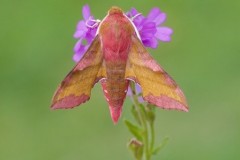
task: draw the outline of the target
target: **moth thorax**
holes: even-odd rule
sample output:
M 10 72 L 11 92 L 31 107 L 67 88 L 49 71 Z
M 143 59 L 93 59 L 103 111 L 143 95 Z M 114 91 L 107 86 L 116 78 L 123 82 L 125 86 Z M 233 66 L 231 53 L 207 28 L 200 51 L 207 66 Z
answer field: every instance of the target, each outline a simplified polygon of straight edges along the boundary
M 121 8 L 114 6 L 113 7 L 112 6 L 108 12 L 109 15 L 116 14 L 123 14 L 123 12 Z

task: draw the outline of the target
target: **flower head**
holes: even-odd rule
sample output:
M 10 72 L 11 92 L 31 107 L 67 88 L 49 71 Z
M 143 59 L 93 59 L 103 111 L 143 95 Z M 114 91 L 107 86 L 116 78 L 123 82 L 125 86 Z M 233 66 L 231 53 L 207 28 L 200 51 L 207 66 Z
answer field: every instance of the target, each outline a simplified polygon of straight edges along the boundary
M 171 35 L 173 32 L 171 28 L 161 26 L 164 22 L 166 19 L 166 14 L 162 12 L 161 12 L 159 8 L 153 8 L 146 17 L 145 17 L 134 8 L 133 8 L 128 12 L 126 14 L 130 20 L 131 19 L 133 23 L 137 29 L 140 35 L 141 40 L 145 47 L 156 48 L 158 47 L 159 41 L 165 42 L 169 42 L 171 39 Z M 83 18 L 84 19 L 78 22 L 76 32 L 74 33 L 74 37 L 79 40 L 76 42 L 74 49 L 75 55 L 74 53 L 73 60 L 77 63 L 83 56 L 85 52 L 86 52 L 94 38 L 95 37 L 99 22 L 98 20 L 94 20 L 94 17 L 91 15 L 89 6 L 85 5 L 82 10 Z

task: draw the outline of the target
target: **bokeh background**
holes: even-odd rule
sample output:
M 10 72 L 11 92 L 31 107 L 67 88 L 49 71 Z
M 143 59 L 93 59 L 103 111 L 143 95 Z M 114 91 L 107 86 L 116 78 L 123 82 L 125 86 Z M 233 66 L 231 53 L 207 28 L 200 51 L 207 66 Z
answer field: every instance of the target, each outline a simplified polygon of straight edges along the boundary
M 99 84 L 93 89 L 91 100 L 81 106 L 71 110 L 62 110 L 52 111 L 49 107 L 52 96 L 57 86 L 74 65 L 72 58 L 73 53 L 72 49 L 76 41 L 72 37 L 78 20 L 82 19 L 81 12 L 82 6 L 86 3 L 90 5 L 93 15 L 101 19 L 105 16 L 108 9 L 115 4 L 126 11 L 134 6 L 145 15 L 155 6 L 159 7 L 169 15 L 165 25 L 174 28 L 174 33 L 171 43 L 161 43 L 159 49 L 149 51 L 177 82 L 185 92 L 191 111 L 187 113 L 157 109 L 156 131 L 158 144 L 166 136 L 170 137 L 169 144 L 152 160 L 174 160 L 178 159 L 191 160 L 224 160 L 229 159 L 233 160 L 240 159 L 240 83 L 240 44 L 240 22 L 239 18 L 240 12 L 240 1 L 234 0 L 225 1 L 219 0 L 146 0 L 136 1 L 123 0 L 116 2 L 112 1 L 50 0 L 0 0 L 0 160 L 41 160 L 45 159 L 58 160 L 127 160 L 134 159 L 126 147 L 127 141 L 132 137 L 123 123 L 123 119 L 132 119 L 130 112 L 130 99 L 126 100 L 122 117 L 117 125 L 113 125 Z

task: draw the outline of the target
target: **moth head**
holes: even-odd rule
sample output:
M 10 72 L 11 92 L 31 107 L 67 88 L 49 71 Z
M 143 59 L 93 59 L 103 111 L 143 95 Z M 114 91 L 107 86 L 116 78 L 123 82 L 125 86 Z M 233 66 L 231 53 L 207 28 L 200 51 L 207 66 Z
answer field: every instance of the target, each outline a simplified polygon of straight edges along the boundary
M 113 7 L 112 6 L 108 12 L 109 15 L 118 14 L 123 14 L 123 12 L 121 8 L 114 6 Z

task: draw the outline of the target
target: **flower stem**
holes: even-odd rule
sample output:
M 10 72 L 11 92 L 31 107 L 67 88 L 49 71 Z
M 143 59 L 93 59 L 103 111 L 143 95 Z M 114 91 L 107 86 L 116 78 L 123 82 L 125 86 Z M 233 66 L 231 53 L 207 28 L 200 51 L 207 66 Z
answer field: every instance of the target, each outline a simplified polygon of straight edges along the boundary
M 146 106 L 141 105 L 138 100 L 138 96 L 136 94 L 135 90 L 135 86 L 132 82 L 130 85 L 133 93 L 132 99 L 134 103 L 135 108 L 138 114 L 138 118 L 140 119 L 142 130 L 143 128 L 143 140 L 144 152 L 145 160 L 151 160 L 151 154 L 153 149 L 154 141 L 154 128 L 152 123 L 150 126 L 151 143 L 149 147 L 149 128 L 147 123 L 148 123 L 146 115 Z
M 132 112 L 132 113 L 134 117 L 137 122 L 137 125 L 128 121 L 125 121 L 127 126 L 129 130 L 135 137 L 131 140 L 129 144 L 129 148 L 133 151 L 135 159 L 136 160 L 151 160 L 152 156 L 158 153 L 164 147 L 168 140 L 168 138 L 163 139 L 161 144 L 156 147 L 155 144 L 155 133 L 154 124 L 156 115 L 155 114 L 155 106 L 145 103 L 141 100 L 139 96 L 141 96 L 136 89 L 134 83 L 130 83 L 131 93 L 131 98 L 133 103 Z
M 150 149 L 151 153 L 152 153 L 154 149 L 155 135 L 154 124 L 152 123 L 150 124 L 151 136 L 151 140 Z

